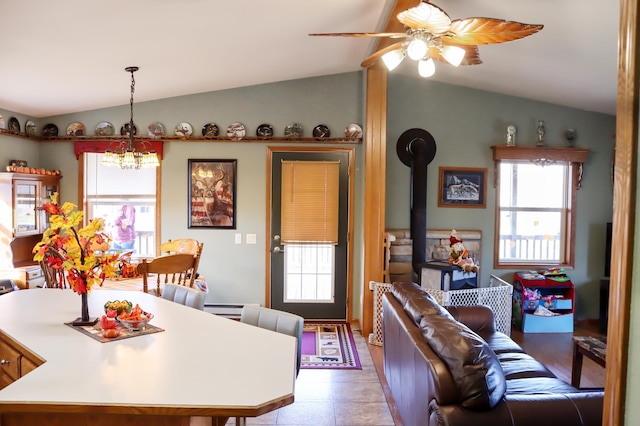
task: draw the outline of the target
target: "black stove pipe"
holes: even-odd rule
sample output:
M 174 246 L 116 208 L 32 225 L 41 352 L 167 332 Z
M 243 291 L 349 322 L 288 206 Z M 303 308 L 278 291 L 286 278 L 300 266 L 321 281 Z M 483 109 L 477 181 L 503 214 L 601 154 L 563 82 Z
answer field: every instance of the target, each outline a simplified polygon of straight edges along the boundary
M 427 198 L 427 165 L 435 158 L 436 146 L 433 136 L 423 129 L 411 129 L 406 131 L 400 136 L 397 146 L 397 153 L 402 162 L 411 168 L 411 209 L 410 231 L 412 242 L 412 264 L 415 275 L 413 280 L 420 282 L 422 265 L 426 260 L 426 240 L 427 218 L 426 204 Z

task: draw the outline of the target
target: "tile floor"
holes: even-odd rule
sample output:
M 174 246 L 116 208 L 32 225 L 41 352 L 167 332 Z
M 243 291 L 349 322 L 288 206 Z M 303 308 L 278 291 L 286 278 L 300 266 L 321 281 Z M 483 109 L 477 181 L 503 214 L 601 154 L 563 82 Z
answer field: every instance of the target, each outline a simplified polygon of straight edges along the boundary
M 363 370 L 327 370 L 301 369 L 295 384 L 295 402 L 290 405 L 256 418 L 247 418 L 247 425 L 303 425 L 326 426 L 393 426 L 394 422 L 386 400 L 365 340 L 358 331 L 353 332 Z M 230 419 L 227 425 L 235 425 L 235 419 Z

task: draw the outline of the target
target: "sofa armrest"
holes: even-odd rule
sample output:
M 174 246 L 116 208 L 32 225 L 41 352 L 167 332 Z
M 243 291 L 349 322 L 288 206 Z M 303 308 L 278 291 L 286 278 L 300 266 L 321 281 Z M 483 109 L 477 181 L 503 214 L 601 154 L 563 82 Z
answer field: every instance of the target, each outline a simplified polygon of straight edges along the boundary
M 475 305 L 473 306 L 447 306 L 445 307 L 456 320 L 464 324 L 473 331 L 479 334 L 488 334 L 496 332 L 495 323 L 495 319 L 493 311 L 488 306 L 482 305 Z
M 484 424 L 497 426 L 506 425 L 514 426 L 521 425 L 529 425 L 537 422 L 548 425 L 577 426 L 602 426 L 604 392 L 576 392 L 568 394 L 526 394 L 508 395 L 493 409 L 485 411 L 477 411 L 469 410 L 457 405 L 438 406 L 436 402 L 432 400 L 430 404 L 430 425 L 457 425 Z M 538 420 L 533 420 L 534 416 Z

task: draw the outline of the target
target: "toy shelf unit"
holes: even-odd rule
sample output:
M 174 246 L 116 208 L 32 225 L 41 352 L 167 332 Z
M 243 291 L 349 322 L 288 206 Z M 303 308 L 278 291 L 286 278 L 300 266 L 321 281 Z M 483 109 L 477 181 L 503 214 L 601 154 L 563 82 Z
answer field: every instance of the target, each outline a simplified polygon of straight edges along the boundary
M 574 314 L 575 294 L 574 285 L 563 269 L 559 268 L 553 268 L 545 271 L 522 271 L 514 273 L 513 292 L 513 298 L 512 303 L 513 307 L 512 320 L 515 327 L 521 328 L 523 332 L 542 333 L 557 333 L 574 332 Z

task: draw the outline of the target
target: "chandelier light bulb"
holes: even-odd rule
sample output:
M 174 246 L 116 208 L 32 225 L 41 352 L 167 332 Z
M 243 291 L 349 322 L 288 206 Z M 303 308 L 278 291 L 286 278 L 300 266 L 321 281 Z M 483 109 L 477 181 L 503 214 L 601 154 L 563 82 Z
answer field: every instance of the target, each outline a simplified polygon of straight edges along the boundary
M 444 46 L 441 52 L 442 57 L 449 62 L 452 66 L 459 66 L 464 58 L 466 51 L 462 48 L 455 46 Z
M 393 71 L 403 60 L 405 56 L 403 49 L 397 49 L 386 53 L 382 57 L 382 59 L 389 72 L 390 71 Z
M 407 53 L 410 58 L 414 60 L 420 60 L 424 58 L 427 53 L 428 47 L 425 41 L 418 38 L 414 38 L 410 43 L 407 49 Z
M 418 71 L 420 76 L 426 78 L 433 76 L 435 73 L 435 64 L 433 60 L 434 59 L 429 58 L 425 60 L 420 60 L 418 63 Z

